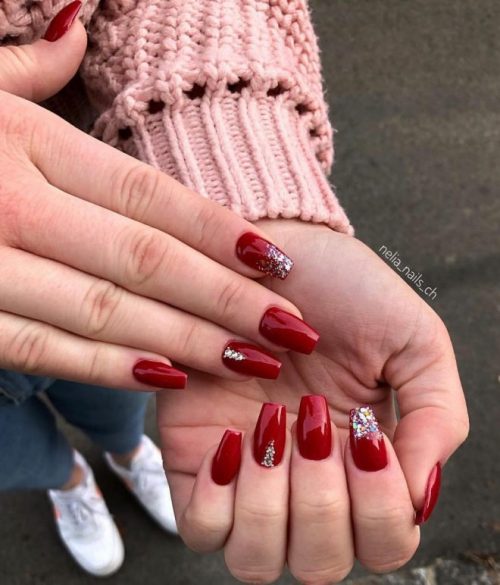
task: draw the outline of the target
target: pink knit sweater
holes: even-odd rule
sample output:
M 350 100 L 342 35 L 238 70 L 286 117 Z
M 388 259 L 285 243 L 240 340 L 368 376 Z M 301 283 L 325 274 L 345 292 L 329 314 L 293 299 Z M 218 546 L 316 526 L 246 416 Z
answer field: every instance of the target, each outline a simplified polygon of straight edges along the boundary
M 286 217 L 324 223 L 341 232 L 352 233 L 352 229 L 326 178 L 333 159 L 332 132 L 323 95 L 318 48 L 305 0 L 104 0 L 87 0 L 81 13 L 82 22 L 88 23 L 89 47 L 80 71 L 91 101 L 100 114 L 93 129 L 93 135 L 166 172 L 199 193 L 229 207 L 247 219 Z M 24 43 L 42 35 L 49 21 L 70 0 L 3 0 L 0 4 L 0 36 L 4 43 Z

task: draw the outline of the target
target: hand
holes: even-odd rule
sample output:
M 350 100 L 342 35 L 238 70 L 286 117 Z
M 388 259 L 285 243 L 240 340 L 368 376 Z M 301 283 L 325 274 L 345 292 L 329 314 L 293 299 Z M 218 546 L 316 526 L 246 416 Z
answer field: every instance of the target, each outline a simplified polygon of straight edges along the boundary
M 279 307 L 295 316 L 295 325 L 309 331 L 310 351 L 318 336 L 298 319 L 299 311 L 289 301 L 253 280 L 266 270 L 286 275 L 288 258 L 273 264 L 268 254 L 273 251 L 260 230 L 215 203 L 203 199 L 164 174 L 78 131 L 51 113 L 17 96 L 42 100 L 55 92 L 73 76 L 85 50 L 86 38 L 83 26 L 77 20 L 67 33 L 54 43 L 43 39 L 29 46 L 0 48 L 0 267 L 0 368 L 108 386 L 142 390 L 185 386 L 186 374 L 171 367 L 168 358 L 218 376 L 241 381 L 254 374 L 269 378 L 278 376 L 280 361 L 252 344 L 241 345 L 247 338 L 262 344 L 270 330 L 258 326 L 270 307 Z M 251 358 L 242 363 L 220 358 L 231 339 L 240 338 L 240 343 L 231 346 Z
M 428 480 L 435 477 L 436 463 L 443 465 L 468 434 L 468 417 L 450 339 L 443 323 L 430 307 L 390 268 L 360 241 L 325 228 L 293 221 L 277 220 L 260 223 L 295 258 L 295 267 L 286 282 L 266 284 L 295 302 L 321 335 L 317 350 L 311 357 L 288 353 L 279 379 L 272 382 L 254 381 L 238 384 L 193 373 L 188 393 L 158 395 L 158 417 L 165 461 L 181 535 L 195 550 L 208 551 L 224 547 L 226 562 L 232 574 L 243 581 L 270 582 L 278 578 L 286 560 L 294 576 L 304 583 L 339 582 L 350 570 L 355 555 L 370 571 L 381 572 L 393 570 L 408 562 L 419 543 L 419 528 L 415 525 L 428 517 L 437 486 Z M 301 395 L 320 394 L 326 396 L 333 425 L 333 445 L 330 456 L 319 462 L 299 455 L 295 426 Z M 282 462 L 274 469 L 263 469 L 252 457 L 252 432 L 263 401 L 284 404 L 288 411 L 286 441 Z M 226 486 L 217 485 L 210 477 L 212 459 L 226 427 L 244 432 L 241 469 L 236 479 Z M 371 405 L 384 433 L 385 461 L 380 443 L 367 454 L 355 449 L 347 441 L 350 409 L 364 405 Z M 374 471 L 361 470 L 363 453 Z M 401 417 L 398 422 L 392 398 L 396 397 Z

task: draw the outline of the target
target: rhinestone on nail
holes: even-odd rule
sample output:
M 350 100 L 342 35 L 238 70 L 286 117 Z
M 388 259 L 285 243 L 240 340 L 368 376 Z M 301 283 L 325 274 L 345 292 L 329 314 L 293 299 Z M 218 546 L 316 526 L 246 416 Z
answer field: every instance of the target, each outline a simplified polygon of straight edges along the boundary
M 268 444 L 266 448 L 265 454 L 261 463 L 262 466 L 267 467 L 272 467 L 274 466 L 275 454 L 275 444 L 274 440 L 271 440 Z
M 382 436 L 378 422 L 371 408 L 367 406 L 363 406 L 355 409 L 352 409 L 350 413 L 350 424 L 353 434 L 356 439 L 365 438 L 375 438 L 380 439 Z
M 245 359 L 245 355 L 244 354 L 233 349 L 229 346 L 225 349 L 223 356 L 223 358 L 226 358 L 231 359 L 235 361 L 241 361 Z

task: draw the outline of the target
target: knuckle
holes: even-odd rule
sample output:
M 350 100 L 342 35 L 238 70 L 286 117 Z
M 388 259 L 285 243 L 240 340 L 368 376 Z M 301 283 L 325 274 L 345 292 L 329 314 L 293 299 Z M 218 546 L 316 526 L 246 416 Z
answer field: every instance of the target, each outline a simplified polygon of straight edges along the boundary
M 340 517 L 346 517 L 349 513 L 349 504 L 348 499 L 339 497 L 325 491 L 321 491 L 313 495 L 309 499 L 297 501 L 294 505 L 295 513 L 299 518 L 307 519 L 307 522 L 322 523 L 334 521 Z
M 217 219 L 218 213 L 218 209 L 208 201 L 202 200 L 200 202 L 200 207 L 192 223 L 193 228 L 192 235 L 193 246 L 200 250 L 207 250 L 211 248 L 219 230 L 220 232 L 220 225 Z
M 138 164 L 128 169 L 115 180 L 117 197 L 117 211 L 121 214 L 141 222 L 148 214 L 156 197 L 160 190 L 160 173 L 153 168 L 143 164 Z
M 238 580 L 245 583 L 260 584 L 269 584 L 275 582 L 281 575 L 281 570 L 271 569 L 248 568 L 244 567 L 232 566 L 228 563 L 226 563 L 231 574 Z
M 103 383 L 105 379 L 104 364 L 109 363 L 106 347 L 97 343 L 92 349 L 88 356 L 87 364 L 84 370 L 85 376 L 85 381 L 90 384 L 94 384 L 98 385 Z
M 346 563 L 342 565 L 332 565 L 332 566 L 320 569 L 302 569 L 294 568 L 292 564 L 290 567 L 290 571 L 297 580 L 304 585 L 329 585 L 343 581 L 345 577 L 349 574 L 352 569 L 353 563 L 352 561 L 348 564 Z
M 272 527 L 276 525 L 280 525 L 286 521 L 285 512 L 280 502 L 272 504 L 261 501 L 262 502 L 247 502 L 239 507 L 236 512 L 239 521 L 243 525 L 251 527 L 260 527 L 265 526 Z
M 187 546 L 197 552 L 208 552 L 217 548 L 220 543 L 221 536 L 225 535 L 227 531 L 227 526 L 218 515 L 210 514 L 205 510 L 203 510 L 198 507 L 196 509 L 191 506 L 185 512 L 180 523 L 180 532 L 183 539 Z
M 23 327 L 18 333 L 10 346 L 12 367 L 23 372 L 37 372 L 45 364 L 50 333 L 50 329 L 42 324 L 35 322 L 31 322 Z
M 357 514 L 356 523 L 366 530 L 379 530 L 382 525 L 387 530 L 392 530 L 408 524 L 413 516 L 413 511 L 411 511 L 405 506 L 399 506 L 396 505 L 389 507 L 380 506 L 367 509 L 362 512 Z
M 126 242 L 122 249 L 126 255 L 125 262 L 125 273 L 127 283 L 134 285 L 142 285 L 156 275 L 159 268 L 170 251 L 167 238 L 160 232 L 153 229 L 143 228 L 139 229 L 135 228 L 125 236 Z
M 183 327 L 173 346 L 175 349 L 176 355 L 171 355 L 172 359 L 178 358 L 182 357 L 183 362 L 190 362 L 193 357 L 197 356 L 199 352 L 200 328 L 200 324 L 195 319 Z
M 87 337 L 100 337 L 109 327 L 109 325 L 121 301 L 123 290 L 111 282 L 103 280 L 98 280 L 92 283 L 84 298 L 81 309 L 83 317 L 84 326 L 84 330 Z
M 223 316 L 226 321 L 230 321 L 238 315 L 241 311 L 242 302 L 245 292 L 245 287 L 244 280 L 233 276 L 228 278 L 228 280 L 221 285 L 221 287 L 216 304 L 217 313 Z

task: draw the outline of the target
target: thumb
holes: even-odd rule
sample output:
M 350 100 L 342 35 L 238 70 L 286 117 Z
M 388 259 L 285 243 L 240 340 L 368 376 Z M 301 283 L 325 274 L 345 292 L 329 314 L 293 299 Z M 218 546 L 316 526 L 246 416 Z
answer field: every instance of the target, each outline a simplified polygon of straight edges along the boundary
M 0 89 L 32 101 L 41 101 L 50 97 L 56 93 L 67 84 L 77 71 L 85 53 L 87 41 L 86 33 L 83 26 L 76 18 L 81 7 L 81 2 L 77 1 L 70 3 L 57 14 L 51 22 L 43 38 L 29 45 L 0 47 Z
M 443 323 L 432 311 L 420 320 L 417 332 L 402 352 L 392 358 L 386 365 L 386 380 L 395 388 L 401 417 L 396 429 L 393 440 L 394 447 L 404 472 L 417 516 L 416 521 L 419 525 L 428 519 L 437 501 L 440 484 L 441 467 L 467 437 L 469 425 L 465 400 L 449 335 Z

